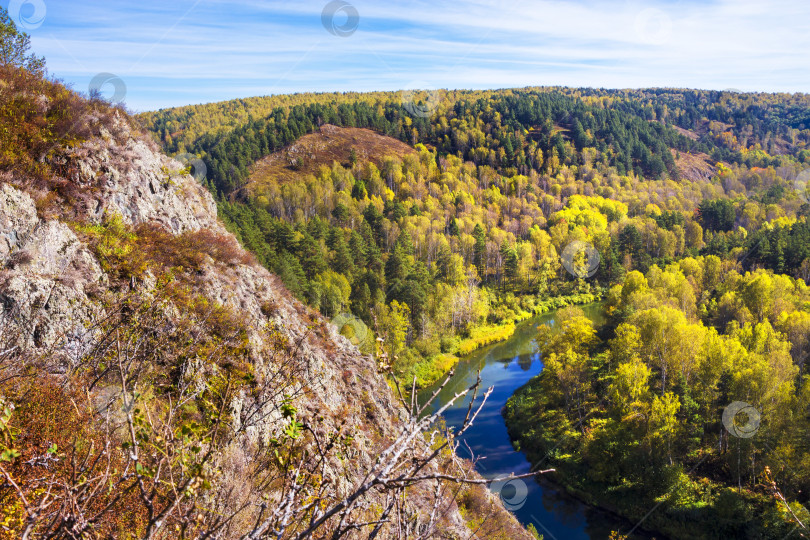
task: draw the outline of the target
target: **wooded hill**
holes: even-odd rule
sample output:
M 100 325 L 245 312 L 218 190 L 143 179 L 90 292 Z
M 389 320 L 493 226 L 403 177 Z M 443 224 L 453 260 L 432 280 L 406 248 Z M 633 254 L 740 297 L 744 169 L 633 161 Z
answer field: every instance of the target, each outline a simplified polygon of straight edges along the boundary
M 661 89 L 632 91 L 554 88 L 490 91 L 438 91 L 430 93 L 308 94 L 256 98 L 145 113 L 139 117 L 169 152 L 191 152 L 201 157 L 207 168 L 206 185 L 219 197 L 221 213 L 244 244 L 297 295 L 329 316 L 351 311 L 384 340 L 399 375 L 429 383 L 453 362 L 451 357 L 506 334 L 514 321 L 561 304 L 586 301 L 631 270 L 669 262 L 686 255 L 713 254 L 738 260 L 747 268 L 758 263 L 798 277 L 809 254 L 805 243 L 807 207 L 796 189 L 796 179 L 809 164 L 808 96 Z M 369 130 L 412 146 L 415 152 L 379 151 L 360 140 L 327 166 L 314 152 L 295 154 L 305 135 L 327 126 Z M 576 280 L 560 265 L 559 256 L 574 239 L 589 242 L 599 251 L 601 262 L 591 281 Z M 263 163 L 287 164 L 269 173 Z

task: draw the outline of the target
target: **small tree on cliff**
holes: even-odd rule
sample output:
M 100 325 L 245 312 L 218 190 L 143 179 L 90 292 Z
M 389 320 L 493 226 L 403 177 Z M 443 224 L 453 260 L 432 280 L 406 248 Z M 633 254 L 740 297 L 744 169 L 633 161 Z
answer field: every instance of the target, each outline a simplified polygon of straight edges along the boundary
M 30 52 L 30 37 L 25 33 L 19 31 L 13 20 L 9 17 L 8 12 L 4 9 L 0 7 L 0 66 L 10 65 L 22 68 L 37 74 L 43 74 L 45 70 L 45 59 Z

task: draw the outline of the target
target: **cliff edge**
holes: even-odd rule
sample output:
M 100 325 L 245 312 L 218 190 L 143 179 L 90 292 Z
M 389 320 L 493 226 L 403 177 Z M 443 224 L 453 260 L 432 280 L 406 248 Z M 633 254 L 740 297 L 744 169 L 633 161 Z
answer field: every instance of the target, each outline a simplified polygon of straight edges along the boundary
M 24 136 L 3 140 L 28 159 L 0 163 L 0 435 L 0 537 L 211 538 L 499 538 L 532 538 L 483 486 L 443 481 L 439 475 L 481 479 L 445 448 L 433 455 L 444 439 L 435 431 L 430 441 L 400 403 L 372 357 L 363 355 L 318 314 L 293 299 L 277 278 L 256 263 L 217 219 L 215 202 L 179 162 L 161 154 L 122 111 L 82 99 L 54 83 L 33 81 L 24 74 L 5 70 L 0 105 L 7 110 L 21 98 L 31 103 L 25 120 L 47 124 L 56 113 L 75 115 L 45 145 Z

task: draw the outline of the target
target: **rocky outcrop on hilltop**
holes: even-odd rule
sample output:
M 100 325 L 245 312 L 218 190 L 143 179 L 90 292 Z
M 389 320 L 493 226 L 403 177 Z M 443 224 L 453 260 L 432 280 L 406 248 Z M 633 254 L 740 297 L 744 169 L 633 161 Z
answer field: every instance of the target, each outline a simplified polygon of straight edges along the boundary
M 81 189 L 81 209 L 88 219 L 98 221 L 106 214 L 117 213 L 129 224 L 156 222 L 175 234 L 202 229 L 223 230 L 216 217 L 216 203 L 204 188 L 184 173 L 186 165 L 160 153 L 151 141 L 133 135 L 124 118 L 116 117 L 114 126 L 115 136 L 105 128 L 100 129 L 101 137 L 85 142 L 60 158 L 71 163 L 71 181 Z

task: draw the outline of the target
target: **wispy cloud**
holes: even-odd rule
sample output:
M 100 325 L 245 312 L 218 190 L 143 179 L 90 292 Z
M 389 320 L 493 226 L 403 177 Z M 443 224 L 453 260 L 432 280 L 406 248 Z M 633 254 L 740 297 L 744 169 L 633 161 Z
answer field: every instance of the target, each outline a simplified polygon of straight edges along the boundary
M 613 87 L 669 86 L 772 91 L 810 91 L 810 6 L 804 0 L 764 2 L 746 0 L 694 1 L 579 0 L 575 1 L 493 0 L 349 0 L 360 15 L 359 28 L 348 37 L 334 36 L 322 26 L 321 15 L 327 0 L 187 0 L 165 1 L 27 0 L 44 3 L 48 12 L 41 26 L 29 30 L 36 50 L 47 57 L 50 71 L 83 91 L 98 72 L 113 72 L 128 83 L 127 104 L 138 110 L 282 92 L 345 90 L 393 90 L 412 86 L 416 80 L 427 86 L 451 88 L 497 88 L 509 86 L 550 85 Z M 336 14 L 336 24 L 343 24 L 345 15 Z

